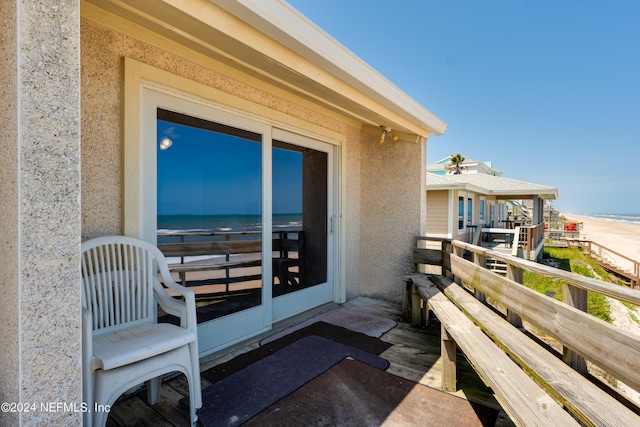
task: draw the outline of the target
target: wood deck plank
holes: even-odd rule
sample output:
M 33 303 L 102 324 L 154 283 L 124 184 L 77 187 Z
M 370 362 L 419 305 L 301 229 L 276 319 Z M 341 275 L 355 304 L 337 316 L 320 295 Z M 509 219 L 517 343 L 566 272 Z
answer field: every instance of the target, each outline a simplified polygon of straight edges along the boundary
M 551 425 L 560 425 L 567 426 L 579 424 L 566 412 L 501 350 L 444 295 L 432 284 L 426 280 L 413 279 L 422 297 L 429 301 L 429 305 L 444 325 L 447 325 L 447 331 L 460 347 L 467 350 L 465 354 L 478 373 L 492 386 L 498 400 L 509 415 L 518 425 L 545 427 Z
M 436 322 L 420 330 L 413 328 L 407 323 L 400 322 L 402 315 L 402 305 L 360 297 L 345 304 L 344 307 L 397 320 L 398 325 L 380 338 L 394 345 L 380 356 L 389 360 L 391 365 L 387 372 L 418 383 L 435 388 L 439 388 L 441 372 L 440 349 L 440 327 Z M 140 427 L 153 426 L 188 426 L 188 409 L 180 404 L 178 400 L 188 395 L 188 385 L 183 374 L 162 383 L 161 401 L 153 407 L 149 406 L 143 398 L 143 393 L 118 401 L 109 417 L 108 425 L 115 427 L 135 425 Z M 490 390 L 486 387 L 464 357 L 460 354 L 458 372 L 458 392 L 452 394 L 492 407 L 499 407 Z M 200 363 L 202 371 L 259 346 L 260 336 L 222 352 L 203 358 Z M 511 422 L 502 415 L 495 426 L 512 426 Z M 202 379 L 202 388 L 210 384 L 207 380 Z M 284 328 L 290 326 L 285 322 L 278 326 Z
M 184 424 L 173 424 L 157 413 L 154 409 L 141 399 L 139 395 L 128 397 L 116 402 L 111 409 L 108 419 L 107 425 L 114 426 L 122 426 L 122 427 L 134 425 L 139 426 L 173 427 L 179 425 L 184 426 Z

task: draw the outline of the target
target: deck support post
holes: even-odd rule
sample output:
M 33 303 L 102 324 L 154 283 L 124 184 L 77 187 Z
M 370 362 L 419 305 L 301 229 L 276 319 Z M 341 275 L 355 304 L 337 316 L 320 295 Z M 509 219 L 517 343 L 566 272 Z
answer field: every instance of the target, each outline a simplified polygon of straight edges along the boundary
M 456 343 L 448 332 L 443 323 L 441 326 L 441 347 L 442 369 L 441 387 L 443 391 L 455 392 L 457 387 L 456 380 L 456 361 L 457 345 Z

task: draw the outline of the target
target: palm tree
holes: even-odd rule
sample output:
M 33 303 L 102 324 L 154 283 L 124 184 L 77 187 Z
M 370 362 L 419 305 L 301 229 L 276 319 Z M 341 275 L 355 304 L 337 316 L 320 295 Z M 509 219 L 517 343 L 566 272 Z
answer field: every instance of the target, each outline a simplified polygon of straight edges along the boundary
M 463 170 L 467 168 L 460 165 L 465 161 L 465 157 L 464 157 L 459 153 L 454 155 L 450 155 L 449 162 L 451 162 L 444 167 L 451 173 L 454 174 L 461 174 Z

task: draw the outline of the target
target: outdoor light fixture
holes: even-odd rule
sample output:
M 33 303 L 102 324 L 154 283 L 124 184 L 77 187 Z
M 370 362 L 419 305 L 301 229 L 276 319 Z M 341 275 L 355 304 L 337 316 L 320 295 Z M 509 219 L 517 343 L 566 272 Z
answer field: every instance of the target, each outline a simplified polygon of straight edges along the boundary
M 173 143 L 172 140 L 166 137 L 164 137 L 161 141 L 159 146 L 161 150 L 165 150 L 172 146 Z
M 380 127 L 382 130 L 378 140 L 379 144 L 383 144 L 385 140 L 387 133 L 388 135 L 391 131 L 391 127 L 386 127 L 381 125 Z M 398 140 L 398 136 L 394 134 L 390 134 L 392 135 L 392 139 L 393 141 L 397 141 Z

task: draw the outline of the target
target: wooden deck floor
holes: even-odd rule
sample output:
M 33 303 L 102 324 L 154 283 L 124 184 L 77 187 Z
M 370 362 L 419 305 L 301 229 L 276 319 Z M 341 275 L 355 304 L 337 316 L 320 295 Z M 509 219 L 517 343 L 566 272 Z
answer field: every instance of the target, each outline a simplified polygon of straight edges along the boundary
M 398 321 L 398 325 L 380 338 L 394 345 L 380 355 L 391 363 L 387 372 L 430 387 L 439 388 L 441 375 L 440 346 L 440 325 L 434 321 L 421 330 L 412 328 L 409 324 L 401 321 L 401 306 L 367 298 L 359 298 L 346 303 L 345 307 L 386 317 Z M 145 402 L 146 393 L 142 392 L 120 400 L 113 406 L 106 426 L 188 426 L 188 410 L 179 403 L 180 399 L 188 394 L 185 376 L 181 375 L 163 382 L 162 386 L 160 402 L 152 407 Z M 493 407 L 499 408 L 489 389 L 483 383 L 461 354 L 458 354 L 458 396 Z M 229 360 L 239 354 L 256 348 L 261 337 L 257 337 L 250 341 L 203 359 L 200 366 L 203 371 L 215 365 Z M 495 426 L 513 426 L 502 411 Z M 301 316 L 294 321 L 300 321 L 317 313 L 309 313 L 305 316 Z M 285 329 L 291 322 L 278 325 L 278 329 Z M 202 388 L 211 384 L 202 379 Z

